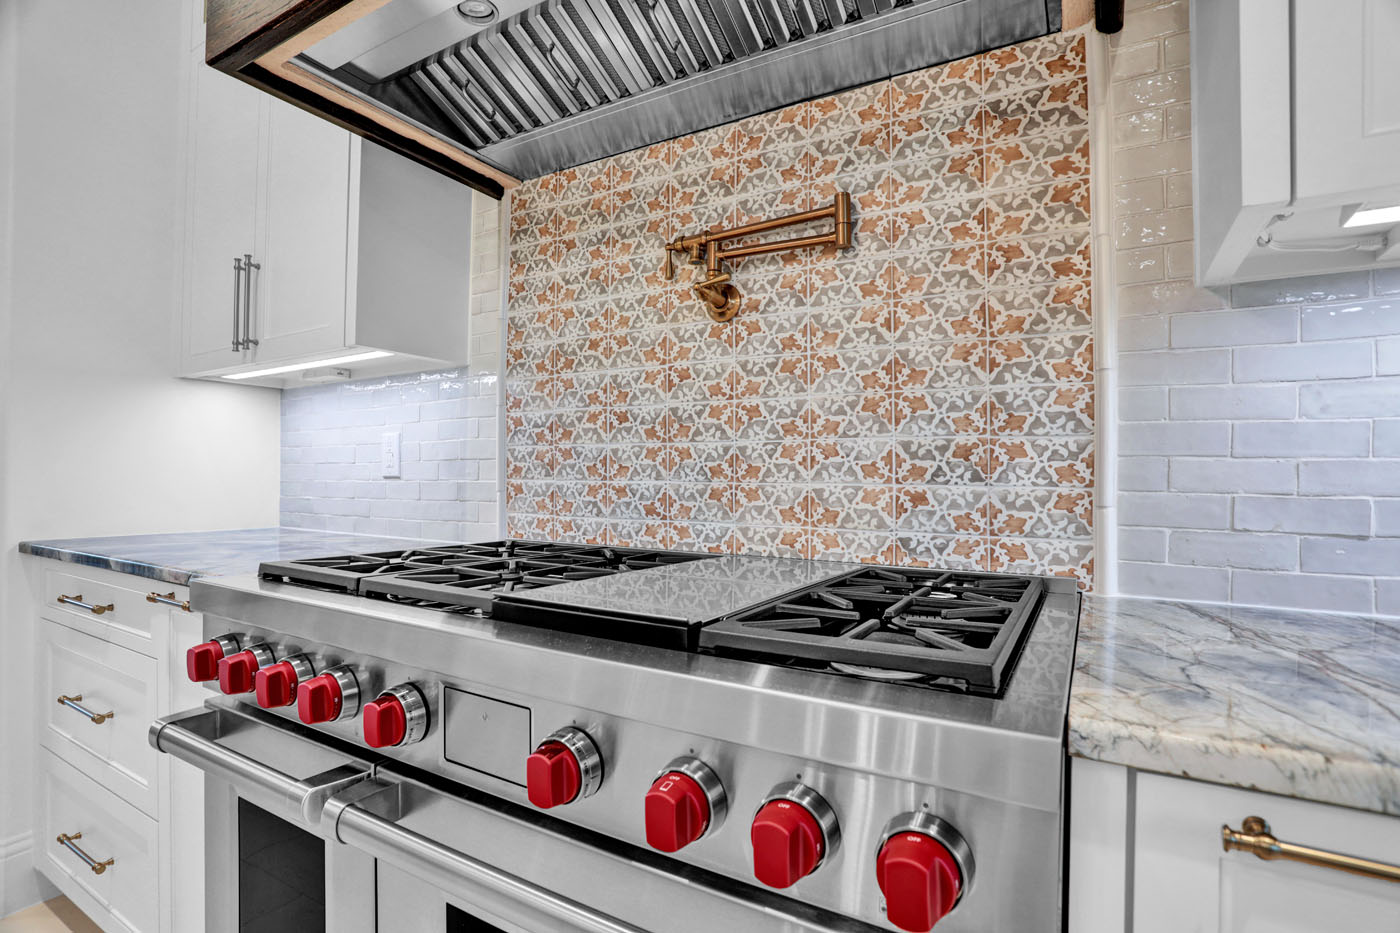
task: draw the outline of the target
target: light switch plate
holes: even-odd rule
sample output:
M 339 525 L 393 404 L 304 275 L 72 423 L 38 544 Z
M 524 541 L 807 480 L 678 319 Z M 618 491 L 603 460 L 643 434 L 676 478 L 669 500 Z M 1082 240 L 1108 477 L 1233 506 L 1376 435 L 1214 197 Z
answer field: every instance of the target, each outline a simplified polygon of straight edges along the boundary
M 381 439 L 381 477 L 400 477 L 400 457 L 401 449 L 399 432 L 384 432 Z

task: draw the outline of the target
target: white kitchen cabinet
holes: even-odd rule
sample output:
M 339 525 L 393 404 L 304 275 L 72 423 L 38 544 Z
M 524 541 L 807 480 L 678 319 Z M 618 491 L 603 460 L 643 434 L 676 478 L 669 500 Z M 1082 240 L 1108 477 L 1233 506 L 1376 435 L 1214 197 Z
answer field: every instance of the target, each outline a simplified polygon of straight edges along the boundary
M 1400 931 L 1400 885 L 1327 868 L 1222 849 L 1221 825 L 1240 830 L 1246 816 L 1262 817 L 1279 840 L 1395 864 L 1400 862 L 1400 818 L 1075 759 L 1071 816 L 1070 930 L 1074 933 L 1118 933 L 1130 923 L 1134 933 L 1319 933 L 1333 930 Z
M 1390 0 L 1193 0 L 1191 7 L 1192 104 L 1196 264 L 1200 283 L 1209 286 L 1400 264 L 1400 219 L 1361 227 L 1342 226 L 1353 209 L 1400 205 L 1400 55 L 1400 5 Z
M 372 376 L 460 364 L 468 359 L 471 192 L 461 185 L 205 66 L 202 48 L 193 52 L 187 162 L 189 175 L 183 265 L 184 277 L 179 375 L 212 378 L 375 351 L 393 354 L 378 360 L 346 364 L 356 376 Z M 254 385 L 296 385 L 297 373 L 246 380 Z
M 150 723 L 160 716 L 201 705 L 205 692 L 185 678 L 184 649 L 202 639 L 202 616 L 186 609 L 188 588 L 107 570 L 25 557 L 33 592 L 38 596 L 36 701 L 42 724 L 39 734 L 40 797 L 35 813 L 36 867 L 105 930 L 150 933 L 197 933 L 204 928 L 204 776 L 198 769 L 152 749 L 146 739 Z M 83 833 L 74 844 L 98 862 L 113 858 L 113 865 L 95 873 L 75 851 L 57 842 L 59 834 Z M 82 710 L 56 702 L 59 696 L 70 696 Z M 82 711 L 104 717 L 96 722 Z
M 209 67 L 194 68 L 191 82 L 193 103 L 187 155 L 189 176 L 185 263 L 183 373 L 199 372 L 244 362 L 248 355 L 235 347 L 240 323 L 240 276 L 233 263 L 254 250 L 261 137 L 268 96 Z

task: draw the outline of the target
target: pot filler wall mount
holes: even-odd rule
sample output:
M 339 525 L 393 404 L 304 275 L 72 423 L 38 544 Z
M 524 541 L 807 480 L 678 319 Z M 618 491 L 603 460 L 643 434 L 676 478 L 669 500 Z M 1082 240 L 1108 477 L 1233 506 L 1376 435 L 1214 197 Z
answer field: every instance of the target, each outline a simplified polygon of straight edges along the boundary
M 207 62 L 497 197 L 519 180 L 546 174 L 826 94 L 1059 30 L 1061 0 L 549 0 L 533 3 L 516 0 L 208 0 Z
M 207 640 L 188 649 L 188 675 L 215 693 L 203 707 L 156 721 L 152 745 L 205 769 L 210 931 L 223 933 L 262 919 L 257 856 L 272 839 L 288 875 L 313 880 L 327 929 L 348 933 L 390 930 L 753 931 L 763 933 L 1060 929 L 1064 870 L 1065 716 L 1080 598 L 1069 579 L 511 540 L 265 563 L 258 576 L 194 580 L 191 594 Z M 290 838 L 305 838 L 305 853 L 293 859 Z M 459 925 L 462 911 L 488 926 Z

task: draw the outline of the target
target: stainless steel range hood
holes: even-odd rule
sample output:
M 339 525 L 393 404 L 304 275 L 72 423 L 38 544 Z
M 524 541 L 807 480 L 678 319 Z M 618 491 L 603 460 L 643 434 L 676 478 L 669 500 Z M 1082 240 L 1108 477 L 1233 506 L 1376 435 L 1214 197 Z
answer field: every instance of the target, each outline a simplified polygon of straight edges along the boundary
M 495 20 L 484 26 L 468 17 L 481 6 L 444 0 L 393 0 L 307 47 L 293 62 L 373 108 L 387 112 L 517 178 L 533 177 L 832 92 L 1058 30 L 1061 0 L 553 0 L 532 4 L 495 0 Z

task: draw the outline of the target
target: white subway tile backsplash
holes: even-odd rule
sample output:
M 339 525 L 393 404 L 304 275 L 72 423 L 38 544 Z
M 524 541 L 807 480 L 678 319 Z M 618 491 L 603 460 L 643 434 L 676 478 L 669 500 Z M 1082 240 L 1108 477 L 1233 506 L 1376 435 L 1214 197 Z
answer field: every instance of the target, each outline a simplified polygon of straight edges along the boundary
M 1120 353 L 1120 381 L 1122 385 L 1174 385 L 1223 383 L 1229 380 L 1231 351 L 1224 349 L 1206 350 L 1126 352 Z
M 1120 114 L 1131 111 L 1157 107 L 1190 100 L 1190 72 L 1188 68 L 1182 68 L 1157 74 L 1153 68 L 1154 73 L 1139 72 L 1140 77 L 1117 81 L 1113 86 L 1111 93 L 1113 108 Z M 1153 60 L 1155 66 L 1157 45 L 1153 44 Z
M 1117 219 L 1116 241 L 1121 247 L 1130 249 L 1160 244 L 1189 241 L 1192 235 L 1192 212 L 1190 208 L 1177 208 L 1168 210 L 1121 216 Z
M 1291 535 L 1243 534 L 1232 532 L 1173 531 L 1170 535 L 1168 558 L 1171 563 L 1184 565 L 1285 571 L 1298 569 L 1299 549 L 1298 538 Z
M 1297 390 L 1291 386 L 1184 386 L 1170 388 L 1170 417 L 1179 420 L 1225 419 L 1230 420 L 1255 419 L 1292 419 L 1297 414 Z
M 1157 176 L 1169 175 L 1191 170 L 1191 148 L 1189 139 L 1177 139 L 1153 144 L 1120 149 L 1115 155 L 1114 180 L 1120 182 Z
M 1374 524 L 1373 531 L 1376 536 L 1391 538 L 1400 537 L 1400 499 L 1387 499 L 1385 500 L 1376 500 L 1374 504 Z M 1398 566 L 1389 573 L 1400 573 L 1400 566 Z
M 1400 375 L 1400 337 L 1390 337 L 1377 342 L 1376 371 L 1378 375 Z
M 1120 528 L 1117 533 L 1118 557 L 1122 561 L 1165 562 L 1167 553 L 1167 533 L 1164 529 L 1142 528 Z
M 1373 576 L 1386 576 L 1400 572 L 1400 539 L 1375 537 L 1364 540 L 1304 537 L 1302 541 L 1302 567 L 1304 571 L 1335 574 Z
M 1400 615 L 1400 377 L 1400 268 L 1242 284 L 1211 291 L 1194 286 L 1192 230 L 1182 228 L 1192 206 L 1189 46 L 1184 0 L 1162 6 L 1130 1 L 1124 31 L 1109 40 L 1117 70 L 1109 92 L 1109 178 L 1115 182 L 1111 247 L 1117 320 L 1118 437 L 1117 505 L 1118 579 L 1122 593 Z
M 1121 389 L 1118 394 L 1118 416 L 1123 421 L 1158 421 L 1166 419 L 1168 411 L 1168 391 L 1166 387 L 1155 386 L 1153 387 L 1131 388 Z
M 1363 421 L 1314 421 L 1310 422 L 1242 422 L 1235 424 L 1231 452 L 1238 457 L 1283 457 L 1340 458 L 1367 456 L 1370 452 L 1371 425 Z
M 1393 616 L 1400 616 L 1400 579 L 1376 580 L 1376 611 L 1381 614 Z
M 1302 309 L 1302 340 L 1309 341 L 1382 336 L 1400 334 L 1400 301 L 1381 300 L 1306 307 Z
M 1363 419 L 1400 417 L 1400 378 L 1337 380 L 1336 381 L 1302 386 L 1299 391 L 1300 414 L 1310 418 L 1359 418 Z
M 1158 177 L 1114 185 L 1114 215 L 1159 210 L 1165 208 L 1163 180 Z
M 1215 310 L 1226 306 L 1225 301 L 1218 295 L 1206 289 L 1196 287 L 1192 282 L 1184 280 L 1124 286 L 1118 289 L 1118 306 L 1120 315 L 1124 317 L 1152 314 L 1165 314 L 1177 312 Z
M 1126 351 L 1162 350 L 1168 347 L 1168 318 L 1164 316 L 1144 316 L 1124 319 L 1119 326 L 1118 336 L 1120 349 Z
M 1306 495 L 1395 496 L 1400 496 L 1400 460 L 1367 459 L 1363 460 L 1339 460 L 1304 462 L 1299 465 L 1299 493 Z
M 1169 460 L 1168 489 L 1183 492 L 1278 494 L 1292 494 L 1297 492 L 1297 463 L 1291 460 L 1243 460 L 1212 458 L 1174 457 Z
M 1122 594 L 1180 600 L 1198 600 L 1212 602 L 1224 602 L 1230 598 L 1230 571 L 1222 568 L 1193 567 L 1154 563 L 1144 563 L 1122 560 L 1119 566 L 1119 584 Z
M 1265 308 L 1173 315 L 1170 320 L 1170 338 L 1172 347 L 1192 348 L 1215 347 L 1236 347 L 1253 344 L 1295 343 L 1298 335 L 1298 311 L 1293 308 Z
M 1234 498 L 1233 528 L 1240 531 L 1356 536 L 1369 535 L 1371 526 L 1371 504 L 1369 499 L 1307 498 L 1241 495 Z
M 1374 584 L 1368 579 L 1353 577 L 1339 577 L 1316 574 L 1250 571 L 1240 570 L 1232 574 L 1230 601 L 1243 604 L 1343 612 L 1366 613 L 1372 611 Z
M 1145 526 L 1165 528 L 1208 529 L 1225 529 L 1230 527 L 1230 497 L 1225 495 L 1184 494 L 1176 493 L 1146 493 L 1123 492 L 1118 497 L 1119 522 L 1125 526 Z
M 1231 304 L 1236 307 L 1251 307 L 1269 305 L 1311 303 L 1348 300 L 1368 297 L 1370 293 L 1370 274 L 1365 271 L 1312 276 L 1302 276 L 1270 281 L 1238 284 L 1231 287 Z
M 1400 458 L 1400 419 L 1375 421 L 1374 426 L 1373 456 L 1384 457 Z
M 1374 349 L 1369 340 L 1332 343 L 1298 344 L 1288 346 L 1246 347 L 1234 350 L 1234 379 L 1238 382 L 1259 382 L 1263 381 L 1290 382 L 1331 379 L 1346 379 L 1371 375 Z
M 1124 456 L 1119 458 L 1118 467 L 1118 485 L 1121 490 L 1130 491 L 1165 491 L 1168 487 L 1168 460 L 1162 457 Z
M 1214 456 L 1227 455 L 1231 448 L 1231 426 L 1228 421 L 1213 422 L 1139 422 L 1121 424 L 1119 431 L 1119 455 L 1126 456 L 1148 454 Z

